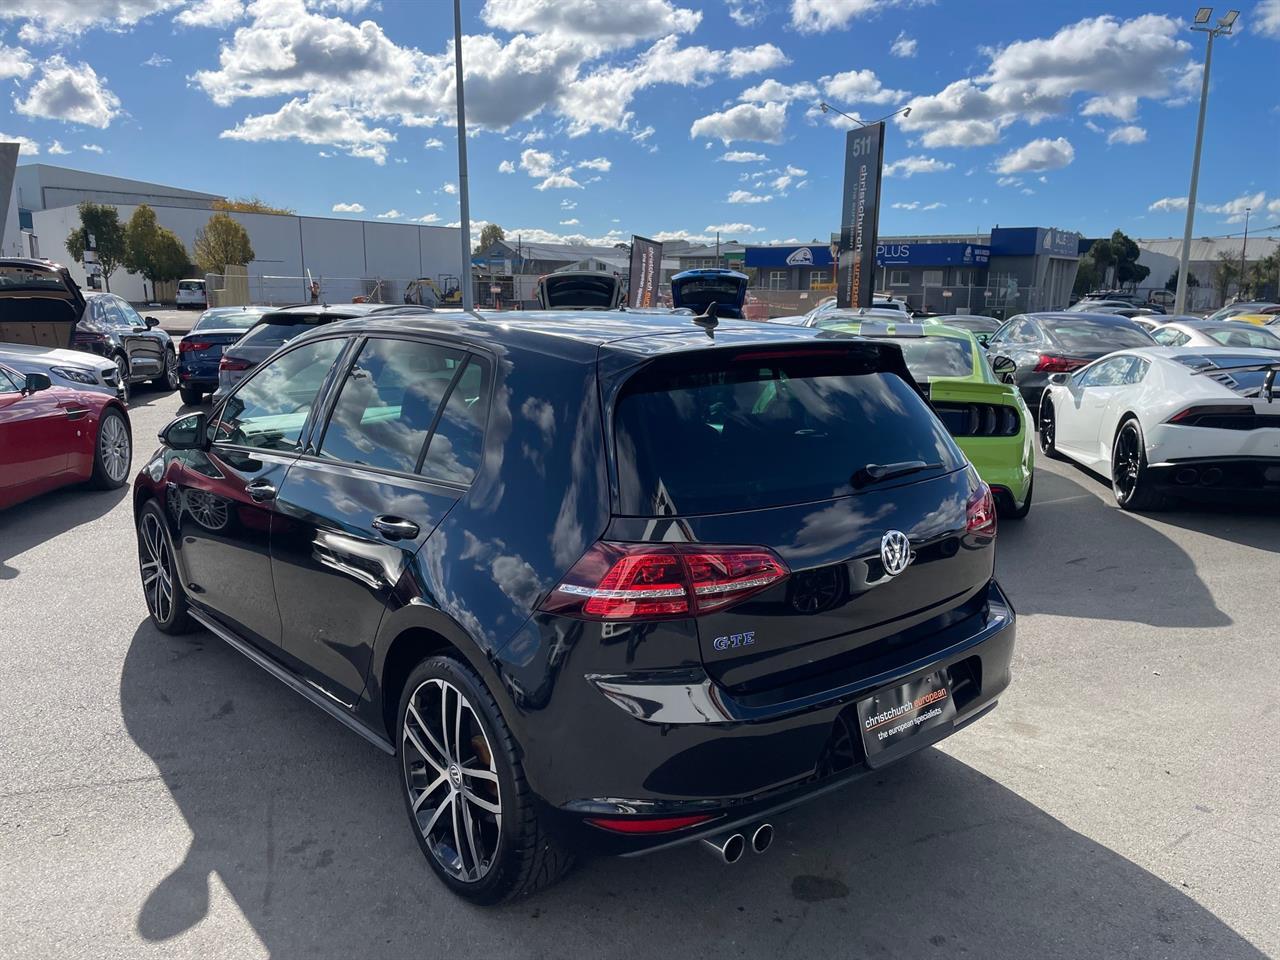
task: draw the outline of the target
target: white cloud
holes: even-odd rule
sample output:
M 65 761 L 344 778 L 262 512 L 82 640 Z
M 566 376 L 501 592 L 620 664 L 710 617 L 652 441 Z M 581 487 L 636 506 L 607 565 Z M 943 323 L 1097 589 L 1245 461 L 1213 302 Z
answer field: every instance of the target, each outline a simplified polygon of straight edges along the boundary
M 728 151 L 720 156 L 718 159 L 725 162 L 742 163 L 750 163 L 767 161 L 768 157 L 761 153 L 749 151 Z
M 348 203 L 344 202 L 339 202 L 332 205 L 331 211 L 335 213 L 362 213 L 366 210 L 363 205 L 357 202 Z
M 1271 214 L 1278 216 L 1280 216 L 1280 198 L 1276 198 L 1268 202 L 1265 209 Z
M 438 214 L 434 212 L 429 212 L 421 216 L 414 218 L 410 218 L 411 222 L 430 224 L 437 223 L 440 218 Z
M 792 177 L 788 175 L 780 175 L 771 182 L 771 186 L 774 191 L 785 196 L 785 191 L 792 181 Z
M 71 151 L 63 146 L 56 138 L 50 145 L 48 149 L 49 154 L 54 155 L 66 155 L 71 153 Z
M 925 205 L 922 209 L 925 211 L 929 211 L 946 207 L 946 203 L 936 201 Z
M 742 222 L 734 222 L 715 225 L 709 225 L 704 228 L 705 232 L 712 234 L 718 232 L 723 235 L 736 234 L 749 234 L 762 232 L 765 228 Z
M 193 4 L 183 9 L 174 17 L 174 22 L 182 26 L 216 28 L 225 27 L 244 16 L 245 8 L 241 0 L 198 0 Z
M 1104 116 L 1119 120 L 1127 121 L 1136 118 L 1138 111 L 1138 97 L 1134 95 L 1109 95 L 1089 98 L 1081 107 L 1080 114 L 1087 117 L 1098 116 Z
M 774 143 L 782 143 L 786 119 L 786 106 L 781 103 L 766 103 L 762 105 L 741 103 L 724 111 L 712 113 L 695 120 L 690 129 L 690 137 L 697 138 L 718 139 L 726 146 L 736 140 L 744 140 Z
M 917 40 L 908 36 L 905 31 L 900 31 L 891 45 L 890 50 L 891 55 L 901 58 L 911 58 L 917 55 Z
M 873 70 L 867 69 L 855 70 L 822 77 L 820 81 L 828 97 L 847 103 L 891 104 L 900 102 L 909 96 L 909 91 L 885 88 Z
M 789 175 L 797 177 L 802 177 L 807 176 L 808 171 L 790 164 L 785 166 L 785 172 Z
M 90 143 L 87 143 L 80 146 L 83 151 L 99 154 L 104 154 L 104 148 L 99 145 Z
M 726 199 L 726 202 L 735 204 L 744 203 L 749 204 L 762 203 L 771 201 L 773 197 L 769 195 L 759 195 L 743 190 L 735 190 L 730 193 Z
M 500 162 L 498 169 L 499 173 L 510 174 L 515 173 L 516 167 L 512 161 L 508 159 Z
M 444 193 L 450 195 L 456 195 L 457 189 L 456 184 L 452 182 L 444 182 L 440 189 Z
M 400 219 L 404 217 L 403 213 L 397 209 L 393 208 L 377 215 L 377 219 Z
M 1253 10 L 1253 29 L 1260 34 L 1276 39 L 1280 39 L 1280 0 L 1259 0 Z
M 551 175 L 547 177 L 534 187 L 539 191 L 545 191 L 549 189 L 581 189 L 582 185 L 566 172 L 562 171 L 560 173 Z
M 650 125 L 633 134 L 631 139 L 635 142 L 642 143 L 652 137 L 656 131 L 654 127 Z
M 765 18 L 767 11 L 765 5 L 765 0 L 726 0 L 729 10 L 729 16 L 740 27 L 748 27 L 753 26 Z
M 0 80 L 11 79 L 25 80 L 34 70 L 35 66 L 27 50 L 19 47 L 9 47 L 0 42 Z
M 567 198 L 565 198 L 560 200 L 560 208 L 564 210 L 574 210 L 577 206 L 577 201 Z
M 1062 137 L 1054 139 L 1040 138 L 1032 141 L 1002 156 L 996 163 L 996 171 L 1005 174 L 1011 174 L 1059 169 L 1068 165 L 1074 160 L 1075 152 L 1070 142 Z
M 818 90 L 813 84 L 804 82 L 788 85 L 771 78 L 743 91 L 739 97 L 742 102 L 764 103 L 773 102 L 788 103 L 794 100 L 814 100 L 818 95 Z
M 563 226 L 570 226 L 579 225 L 580 221 L 576 218 L 572 218 L 568 219 L 559 221 L 559 224 Z
M 550 176 L 555 170 L 555 158 L 551 153 L 530 148 L 522 151 L 519 166 L 532 177 L 543 178 Z
M 1112 130 L 1107 137 L 1107 144 L 1123 143 L 1131 145 L 1147 141 L 1147 131 L 1143 127 L 1134 125 L 1125 125 Z
M 424 141 L 424 148 L 429 150 L 434 149 L 442 149 L 444 145 L 443 141 L 438 138 L 433 137 Z
M 105 78 L 101 78 L 88 63 L 70 64 L 60 55 L 54 55 L 40 64 L 40 78 L 31 86 L 25 99 L 14 103 L 17 112 L 29 116 L 53 119 L 106 129 L 121 110 L 121 101 L 107 86 Z
M 954 167 L 954 163 L 943 161 L 936 158 L 922 155 L 909 156 L 884 165 L 884 176 L 899 176 L 908 178 L 916 174 L 934 173 L 949 170 Z
M 1185 211 L 1187 207 L 1188 201 L 1186 197 L 1165 197 L 1156 201 L 1149 205 L 1148 210 L 1156 212 L 1164 212 Z
M 20 146 L 18 152 L 20 156 L 33 156 L 40 154 L 40 148 L 38 142 L 30 138 L 19 135 L 13 135 L 0 133 L 0 142 L 5 143 L 16 143 Z
M 1027 195 L 1034 195 L 1035 191 L 1029 187 L 1024 187 L 1020 189 L 1020 193 Z
M 921 205 L 919 201 L 911 201 L 909 202 L 895 202 L 891 205 L 893 209 L 907 210 L 912 211 L 920 208 Z
M 219 134 L 223 138 L 251 141 L 275 141 L 295 139 L 305 143 L 338 146 L 351 156 L 373 159 L 378 165 L 386 164 L 387 144 L 396 140 L 395 135 L 381 127 L 369 128 L 361 118 L 349 111 L 314 100 L 301 100 L 294 98 L 273 113 L 247 117 L 235 127 Z
M 801 32 L 820 32 L 847 27 L 853 19 L 864 16 L 891 4 L 885 0 L 791 0 L 791 18 L 792 26 Z
M 91 2 L 84 0 L 5 0 L 0 6 L 0 21 L 20 22 L 19 37 L 25 42 L 42 42 L 72 38 L 90 29 L 101 28 L 124 30 L 150 16 L 179 6 L 186 0 L 98 0 Z
M 600 2 L 596 0 L 487 0 L 480 16 L 487 25 L 513 33 L 549 33 L 580 40 L 598 49 L 629 46 L 639 41 L 679 33 L 691 33 L 701 21 L 701 13 L 675 6 L 666 0 L 630 0 L 626 3 Z
M 146 60 L 142 61 L 142 65 L 157 68 L 169 65 L 173 62 L 170 58 L 159 53 L 154 53 Z
M 996 179 L 997 186 L 1018 186 L 1022 184 L 1021 178 L 1013 176 L 1002 176 Z
M 788 65 L 791 61 L 780 48 L 771 43 L 766 43 L 750 48 L 739 48 L 729 51 L 727 71 L 730 77 L 736 78 Z
M 576 164 L 576 168 L 589 169 L 607 173 L 611 168 L 611 161 L 604 157 L 595 157 L 597 158 L 580 161 Z
M 1253 210 L 1261 210 L 1264 206 L 1266 199 L 1265 192 L 1259 192 L 1251 195 L 1243 195 L 1224 203 L 1216 204 L 1203 204 L 1202 208 L 1207 212 L 1224 216 L 1227 223 L 1238 223 L 1244 221 L 1246 208 Z

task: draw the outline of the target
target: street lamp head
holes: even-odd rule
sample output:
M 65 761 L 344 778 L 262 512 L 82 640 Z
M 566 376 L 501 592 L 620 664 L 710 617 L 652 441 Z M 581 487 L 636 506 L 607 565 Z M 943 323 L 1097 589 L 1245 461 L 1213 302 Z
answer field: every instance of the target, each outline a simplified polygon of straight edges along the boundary
M 912 108 L 908 106 L 903 109 L 902 114 L 904 119 L 910 116 Z
M 1195 15 L 1194 22 L 1198 25 L 1202 25 L 1208 22 L 1212 15 L 1213 11 L 1213 7 L 1199 7 Z
M 821 102 L 819 105 L 822 113 L 824 114 L 828 113 L 831 109 L 827 103 Z
M 1230 30 L 1239 15 L 1239 11 L 1235 10 L 1229 10 L 1225 16 L 1219 21 L 1219 27 Z

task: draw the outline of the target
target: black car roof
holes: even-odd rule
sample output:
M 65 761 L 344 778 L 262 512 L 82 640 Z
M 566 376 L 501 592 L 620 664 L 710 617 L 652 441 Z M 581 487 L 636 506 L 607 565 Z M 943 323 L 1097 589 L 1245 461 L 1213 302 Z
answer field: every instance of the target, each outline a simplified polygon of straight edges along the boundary
M 267 310 L 262 319 L 268 323 L 278 319 L 297 318 L 300 322 L 309 323 L 342 320 L 363 317 L 381 312 L 400 311 L 428 314 L 432 311 L 427 307 L 412 305 L 368 303 L 335 304 L 321 303 L 302 303 Z
M 820 334 L 816 329 L 743 320 L 721 319 L 713 329 L 711 335 L 689 315 L 624 311 L 517 311 L 476 313 L 415 311 L 403 307 L 325 325 L 322 331 L 440 333 L 481 344 L 514 347 L 586 359 L 596 357 L 602 347 L 642 356 L 671 351 L 757 342 L 773 342 L 816 339 Z M 320 331 L 302 336 L 322 335 Z

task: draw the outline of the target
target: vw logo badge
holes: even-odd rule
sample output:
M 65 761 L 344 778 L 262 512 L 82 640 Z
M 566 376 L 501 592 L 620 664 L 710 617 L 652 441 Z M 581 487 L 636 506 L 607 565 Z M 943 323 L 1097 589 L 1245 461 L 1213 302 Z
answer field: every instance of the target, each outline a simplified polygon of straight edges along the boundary
M 903 532 L 896 530 L 890 530 L 883 535 L 881 543 L 881 558 L 887 576 L 897 576 L 904 571 L 914 558 L 908 537 Z

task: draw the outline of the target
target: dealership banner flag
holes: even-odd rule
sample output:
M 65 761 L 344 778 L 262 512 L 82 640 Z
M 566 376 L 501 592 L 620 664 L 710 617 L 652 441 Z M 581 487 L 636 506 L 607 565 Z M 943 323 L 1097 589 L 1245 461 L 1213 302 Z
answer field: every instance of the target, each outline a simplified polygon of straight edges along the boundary
M 633 235 L 631 249 L 628 302 L 630 307 L 652 307 L 658 304 L 658 287 L 661 273 L 662 243 Z
M 845 173 L 841 219 L 839 273 L 837 300 L 839 307 L 870 307 L 875 284 L 876 254 L 885 126 L 883 122 L 848 131 L 846 139 Z

